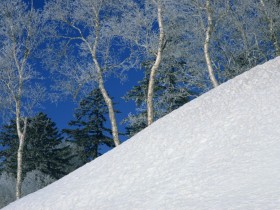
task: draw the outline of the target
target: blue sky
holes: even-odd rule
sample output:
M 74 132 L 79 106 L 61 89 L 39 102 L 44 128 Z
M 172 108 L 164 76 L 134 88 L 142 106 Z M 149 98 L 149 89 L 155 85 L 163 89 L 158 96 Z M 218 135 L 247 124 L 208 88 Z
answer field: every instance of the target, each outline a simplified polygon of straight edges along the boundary
M 116 104 L 114 107 L 116 111 L 117 110 L 122 113 L 117 114 L 117 120 L 119 127 L 119 131 L 123 133 L 125 132 L 125 126 L 120 122 L 127 117 L 128 113 L 135 111 L 135 105 L 133 101 L 125 102 L 122 98 L 126 93 L 129 90 L 135 85 L 138 83 L 136 82 L 143 78 L 143 72 L 139 70 L 133 70 L 127 73 L 127 80 L 123 82 L 113 76 L 105 82 L 105 86 L 109 94 L 113 99 Z M 66 98 L 61 101 L 57 103 L 45 102 L 43 105 L 44 107 L 41 111 L 47 114 L 57 125 L 59 129 L 66 128 L 69 121 L 75 119 L 73 118 L 75 107 L 76 109 L 78 105 L 77 101 L 76 103 L 71 100 L 71 97 Z M 51 83 L 50 75 L 48 75 L 48 69 L 43 69 L 40 64 L 35 64 L 36 70 L 40 72 L 44 75 L 45 79 L 44 83 L 48 85 Z M 33 5 L 36 8 L 43 8 L 44 3 L 47 0 L 33 0 Z M 121 140 L 125 140 L 127 137 L 120 136 Z M 32 0 L 22 0 L 28 3 L 30 3 Z M 108 119 L 107 123 L 107 127 L 111 127 Z
M 125 132 L 125 126 L 120 122 L 125 118 L 126 118 L 129 113 L 135 111 L 135 105 L 133 101 L 125 102 L 122 98 L 128 90 L 130 90 L 135 84 L 136 86 L 138 79 L 142 79 L 143 73 L 140 71 L 133 70 L 128 73 L 128 78 L 125 82 L 121 83 L 118 78 L 110 78 L 105 84 L 106 87 L 111 97 L 113 97 L 116 104 L 114 108 L 122 113 L 116 115 L 119 127 L 119 131 L 123 133 Z M 67 128 L 67 123 L 74 118 L 73 117 L 74 113 L 74 109 L 79 105 L 74 102 L 69 98 L 55 104 L 55 103 L 46 102 L 42 111 L 48 115 L 57 125 L 59 129 Z M 127 137 L 120 136 L 121 140 L 125 140 Z M 110 127 L 110 123 L 108 119 L 107 126 Z M 48 78 L 46 78 L 46 82 L 50 82 Z

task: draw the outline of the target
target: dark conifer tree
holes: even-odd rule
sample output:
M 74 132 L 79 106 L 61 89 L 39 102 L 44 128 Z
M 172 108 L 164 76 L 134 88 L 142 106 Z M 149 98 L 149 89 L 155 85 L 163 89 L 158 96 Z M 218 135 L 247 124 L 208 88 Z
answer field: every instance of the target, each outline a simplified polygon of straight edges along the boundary
M 23 165 L 23 175 L 30 171 L 34 170 L 38 170 L 56 179 L 60 178 L 68 172 L 67 168 L 71 159 L 71 150 L 66 147 L 59 147 L 63 139 L 57 128 L 55 123 L 43 113 L 40 113 L 33 118 L 28 118 L 28 123 L 26 141 L 24 148 Z M 4 170 L 13 174 L 16 174 L 16 156 L 18 145 L 15 122 L 11 121 L 10 125 L 4 125 L 0 134 L 0 145 L 4 147 L 0 154 L 4 159 L 2 163 Z
M 179 75 L 183 72 L 179 69 L 182 68 L 183 63 L 176 62 L 170 61 L 167 66 L 163 66 L 159 71 L 156 78 L 155 82 L 154 97 L 154 119 L 156 120 L 160 118 L 181 106 L 191 100 L 192 96 L 195 95 L 195 90 L 188 90 L 185 85 L 186 82 L 184 77 Z M 139 81 L 139 85 L 135 86 L 126 94 L 124 98 L 126 101 L 133 100 L 136 105 L 136 114 L 130 114 L 123 122 L 127 124 L 126 129 L 127 135 L 130 137 L 137 133 L 143 129 L 147 126 L 146 111 L 147 113 L 146 105 L 147 91 L 149 75 L 149 71 L 145 71 L 145 74 L 143 80 Z M 149 61 L 143 65 L 145 69 L 149 69 Z
M 78 146 L 82 148 L 82 151 L 80 151 L 80 157 L 85 164 L 103 154 L 100 149 L 103 144 L 109 147 L 113 147 L 114 143 L 111 137 L 111 130 L 105 127 L 106 120 L 106 116 L 108 113 L 108 109 L 106 106 L 105 102 L 99 89 L 95 89 L 79 103 L 79 107 L 75 111 L 75 120 L 69 121 L 69 126 L 73 127 L 73 129 L 64 129 L 63 132 L 67 134 L 69 141 L 73 141 L 77 143 Z
M 0 147 L 3 147 L 0 151 L 0 158 L 2 158 L 1 165 L 1 170 L 16 175 L 17 163 L 17 155 L 18 143 L 18 139 L 15 122 L 13 119 L 9 125 L 3 125 L 1 130 L 0 137 Z

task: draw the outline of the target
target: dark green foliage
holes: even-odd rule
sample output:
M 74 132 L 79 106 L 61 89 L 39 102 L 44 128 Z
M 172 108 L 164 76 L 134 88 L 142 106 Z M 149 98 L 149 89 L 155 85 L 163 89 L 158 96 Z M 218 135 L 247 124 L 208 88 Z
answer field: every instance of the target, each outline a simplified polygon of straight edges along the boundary
M 108 113 L 108 109 L 106 105 L 102 95 L 99 89 L 95 89 L 85 98 L 80 102 L 79 107 L 75 111 L 75 120 L 70 121 L 69 124 L 74 129 L 64 129 L 63 132 L 67 134 L 70 141 L 76 142 L 78 146 L 82 148 L 79 155 L 84 163 L 88 162 L 96 158 L 101 155 L 100 146 L 105 145 L 109 147 L 113 147 L 113 141 L 111 137 L 111 130 L 105 127 L 106 120 L 105 115 L 109 114 Z
M 10 125 L 3 125 L 2 128 L 0 135 L 0 146 L 4 148 L 0 151 L 0 157 L 1 157 L 3 161 L 1 163 L 1 170 L 4 170 L 9 173 L 16 174 L 17 164 L 17 156 L 18 142 L 18 138 L 16 129 L 15 120 L 11 121 Z
M 190 90 L 187 89 L 185 83 L 185 77 L 181 75 L 182 71 L 182 63 L 177 62 L 177 64 L 174 60 L 168 62 L 168 66 L 162 66 L 158 73 L 156 77 L 154 89 L 154 110 L 155 120 L 160 118 L 190 101 L 192 95 Z M 128 124 L 126 128 L 127 134 L 128 136 L 132 136 L 137 133 L 143 129 L 147 126 L 147 122 L 146 115 L 147 110 L 146 103 L 148 86 L 149 76 L 150 63 L 145 63 L 144 66 L 146 70 L 145 75 L 143 80 L 139 82 L 139 85 L 133 87 L 127 94 L 124 98 L 127 101 L 132 100 L 135 102 L 137 109 L 137 114 L 131 114 L 123 121 Z
M 71 150 L 67 147 L 59 147 L 63 139 L 57 128 L 55 123 L 43 113 L 40 113 L 33 118 L 29 118 L 28 121 L 27 133 L 24 147 L 23 160 L 23 175 L 25 176 L 26 173 L 33 170 L 38 170 L 56 179 L 60 178 L 67 173 L 67 168 L 69 164 L 71 157 Z M 11 121 L 10 125 L 4 125 L 0 134 L 0 145 L 4 147 L 4 151 L 0 151 L 0 155 L 5 158 L 2 163 L 3 169 L 9 173 L 16 175 L 17 160 L 18 138 L 16 132 L 16 128 L 15 121 Z

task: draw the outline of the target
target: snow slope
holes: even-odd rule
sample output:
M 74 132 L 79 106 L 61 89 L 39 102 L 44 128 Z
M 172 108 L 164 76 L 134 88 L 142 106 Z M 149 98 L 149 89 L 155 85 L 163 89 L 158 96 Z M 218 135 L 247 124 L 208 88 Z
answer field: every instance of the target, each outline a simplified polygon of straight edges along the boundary
M 43 189 L 7 206 L 4 210 L 150 210 L 197 210 L 254 209 L 269 210 L 280 209 L 280 57 L 256 67 L 185 105 L 159 120 L 117 148 Z

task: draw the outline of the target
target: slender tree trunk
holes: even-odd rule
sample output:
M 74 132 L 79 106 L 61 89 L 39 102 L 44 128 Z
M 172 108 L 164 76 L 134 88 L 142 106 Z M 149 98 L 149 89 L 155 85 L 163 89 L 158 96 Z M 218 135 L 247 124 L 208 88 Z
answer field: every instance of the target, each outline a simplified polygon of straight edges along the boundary
M 17 170 L 16 189 L 16 199 L 20 199 L 21 195 L 22 177 L 22 173 L 23 159 L 22 161 L 23 153 L 25 151 L 23 151 L 25 140 L 27 124 L 27 118 L 24 119 L 23 124 L 23 129 L 21 126 L 20 120 L 21 122 L 20 113 L 20 102 L 17 102 L 16 105 L 16 121 L 17 133 L 19 141 L 19 145 L 17 153 Z
M 157 10 L 159 30 L 160 32 L 159 36 L 159 40 L 156 58 L 156 60 L 151 69 L 148 87 L 147 102 L 147 121 L 148 125 L 151 125 L 153 123 L 154 117 L 153 97 L 154 93 L 154 89 L 155 77 L 157 72 L 162 58 L 162 54 L 164 43 L 164 32 L 162 16 L 162 11 L 161 0 L 158 0 L 157 3 Z
M 280 56 L 280 48 L 278 42 L 277 36 L 274 29 L 275 25 L 274 27 L 273 21 L 268 12 L 264 1 L 262 0 L 260 0 L 260 2 L 263 8 L 264 12 L 265 15 L 269 25 L 269 30 L 272 41 L 276 52 L 276 56 Z
M 109 97 L 107 92 L 104 86 L 104 83 L 101 71 L 101 68 L 98 73 L 98 77 L 99 89 L 100 89 L 104 99 L 109 111 L 109 117 L 111 122 L 112 130 L 113 139 L 115 146 L 121 145 L 120 144 L 120 142 L 118 134 L 118 129 L 116 121 L 115 114 L 113 106 L 113 103 L 110 97 Z
M 91 50 L 92 57 L 95 64 L 98 76 L 98 82 L 99 88 L 101 92 L 106 104 L 108 108 L 110 121 L 111 123 L 113 139 L 115 146 L 121 145 L 120 144 L 119 136 L 118 132 L 118 128 L 117 124 L 114 110 L 113 105 L 113 103 L 106 90 L 104 85 L 104 81 L 102 73 L 102 70 L 96 56 L 97 47 L 99 40 L 99 21 L 97 16 L 96 25 L 96 32 L 95 41 L 93 47 L 93 49 L 90 48 Z
M 204 44 L 204 53 L 207 66 L 208 70 L 209 77 L 214 88 L 218 86 L 219 85 L 217 80 L 215 76 L 211 61 L 209 50 L 209 45 L 211 37 L 211 34 L 213 30 L 213 24 L 212 20 L 210 4 L 210 0 L 206 0 L 206 5 L 207 19 L 208 23 L 206 31 L 206 36 Z
M 19 147 L 17 153 L 17 171 L 16 188 L 16 199 L 20 199 L 21 195 L 22 176 L 22 164 L 23 166 L 22 161 L 23 163 L 22 159 L 23 155 L 24 137 L 25 138 L 22 134 L 19 138 Z

